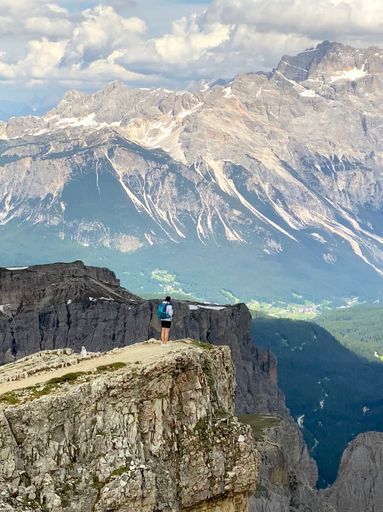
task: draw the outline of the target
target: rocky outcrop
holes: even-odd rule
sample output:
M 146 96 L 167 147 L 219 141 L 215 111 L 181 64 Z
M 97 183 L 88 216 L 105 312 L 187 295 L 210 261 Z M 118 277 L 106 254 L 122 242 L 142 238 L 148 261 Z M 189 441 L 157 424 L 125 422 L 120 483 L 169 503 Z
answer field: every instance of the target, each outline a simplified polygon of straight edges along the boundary
M 246 512 L 248 508 L 248 495 L 255 487 L 259 457 L 255 449 L 250 428 L 240 423 L 234 415 L 234 370 L 227 347 L 206 348 L 184 343 L 150 361 L 145 361 L 151 351 L 160 349 L 157 344 L 144 343 L 137 353 L 137 346 L 112 352 L 114 359 L 122 358 L 120 362 L 101 367 L 94 366 L 90 371 L 65 374 L 33 387 L 19 389 L 2 396 L 0 415 L 0 477 L 2 510 L 10 511 L 95 512 L 152 512 L 161 510 L 171 512 Z M 133 347 L 141 361 L 126 362 Z
M 66 347 L 79 352 L 82 346 L 93 352 L 109 350 L 159 336 L 159 324 L 156 314 L 157 301 L 144 300 L 130 293 L 120 286 L 114 274 L 106 269 L 87 268 L 81 261 L 68 264 L 47 265 L 18 270 L 0 270 L 0 301 L 4 305 L 3 326 L 0 332 L 2 361 L 11 361 L 41 350 L 49 350 Z M 259 444 L 262 461 L 260 472 L 260 484 L 269 490 L 267 497 L 261 494 L 252 498 L 252 507 L 263 512 L 275 512 L 278 506 L 296 506 L 295 510 L 307 502 L 306 497 L 316 480 L 316 468 L 310 458 L 298 427 L 289 416 L 285 406 L 283 396 L 278 389 L 276 360 L 270 352 L 258 349 L 251 340 L 250 329 L 251 317 L 246 305 L 216 306 L 174 300 L 175 316 L 171 331 L 173 339 L 191 338 L 217 345 L 229 345 L 236 372 L 236 409 L 239 414 L 259 413 L 278 414 L 280 424 L 268 432 L 267 441 Z
M 110 299 L 125 301 L 139 299 L 135 295 L 120 287 L 120 282 L 112 271 L 106 268 L 86 266 L 81 262 L 77 261 L 70 265 L 63 263 L 54 263 L 47 265 L 39 265 L 22 269 L 0 269 L 0 293 L 3 313 L 15 313 L 25 305 L 34 306 L 41 308 L 47 305 L 58 304 L 68 301 L 69 297 L 73 300 L 92 294 L 96 297 L 101 298 L 103 293 Z
M 383 498 L 383 433 L 377 432 L 369 432 L 360 435 L 354 440 L 350 444 L 343 455 L 338 476 L 336 481 L 330 488 L 320 492 L 322 502 L 329 504 L 335 512 L 358 512 L 362 511 L 373 512 L 382 510 Z
M 68 264 L 42 265 L 19 270 L 0 269 L 0 300 L 4 313 L 0 315 L 0 363 L 10 362 L 18 358 L 43 350 L 69 347 L 79 352 L 83 346 L 92 351 L 103 351 L 154 338 L 159 338 L 160 326 L 156 313 L 158 301 L 144 300 L 132 294 L 120 286 L 113 272 L 106 269 L 85 266 L 81 261 Z M 242 413 L 268 410 L 283 412 L 283 398 L 277 387 L 275 358 L 268 352 L 257 349 L 253 344 L 250 333 L 251 316 L 245 304 L 217 307 L 179 301 L 174 301 L 175 316 L 171 332 L 172 339 L 191 338 L 219 345 L 230 345 L 237 374 L 238 385 L 236 402 L 238 411 Z
M 288 418 L 283 418 L 270 428 L 265 428 L 257 443 L 257 448 L 262 456 L 262 463 L 260 468 L 259 485 L 255 494 L 251 497 L 250 506 L 250 512 L 308 512 L 308 505 L 319 502 L 315 490 L 317 478 L 317 468 L 315 462 L 310 458 L 307 447 L 295 424 Z M 313 508 L 312 511 L 319 512 L 319 508 Z

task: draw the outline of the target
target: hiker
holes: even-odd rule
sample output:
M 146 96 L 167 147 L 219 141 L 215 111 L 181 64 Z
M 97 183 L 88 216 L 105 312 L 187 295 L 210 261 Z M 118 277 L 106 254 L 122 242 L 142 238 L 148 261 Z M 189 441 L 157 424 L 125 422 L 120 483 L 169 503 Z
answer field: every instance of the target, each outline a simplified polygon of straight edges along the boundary
M 167 295 L 164 301 L 158 305 L 157 311 L 158 317 L 161 322 L 161 345 L 165 347 L 168 346 L 171 323 L 173 316 L 173 307 L 171 303 L 171 297 Z

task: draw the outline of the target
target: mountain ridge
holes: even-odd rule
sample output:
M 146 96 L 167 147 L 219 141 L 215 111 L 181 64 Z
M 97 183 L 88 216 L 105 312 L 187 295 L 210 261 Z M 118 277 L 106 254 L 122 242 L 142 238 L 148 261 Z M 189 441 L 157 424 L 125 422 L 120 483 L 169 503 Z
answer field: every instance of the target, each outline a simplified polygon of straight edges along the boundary
M 356 287 L 342 285 L 339 296 L 348 297 L 354 288 L 362 292 L 361 283 L 369 282 L 369 296 L 376 297 L 382 291 L 383 259 L 383 235 L 381 224 L 383 197 L 381 130 L 383 123 L 381 110 L 383 51 L 375 48 L 359 50 L 336 43 L 324 42 L 316 48 L 293 57 L 283 57 L 278 67 L 268 75 L 252 73 L 238 76 L 224 84 L 204 85 L 198 92 L 131 89 L 116 81 L 93 95 L 70 91 L 54 110 L 41 117 L 14 118 L 0 125 L 0 224 L 8 229 L 21 223 L 45 226 L 52 238 L 70 240 L 79 245 L 111 249 L 127 255 L 134 261 L 144 249 L 154 248 L 153 255 L 163 245 L 183 244 L 187 240 L 199 246 L 235 246 L 247 257 L 256 253 L 257 263 L 274 268 L 277 260 L 286 273 L 293 258 L 305 261 L 302 278 L 317 283 L 323 279 L 312 276 L 316 268 L 325 275 L 337 272 L 346 278 L 345 269 L 361 277 Z

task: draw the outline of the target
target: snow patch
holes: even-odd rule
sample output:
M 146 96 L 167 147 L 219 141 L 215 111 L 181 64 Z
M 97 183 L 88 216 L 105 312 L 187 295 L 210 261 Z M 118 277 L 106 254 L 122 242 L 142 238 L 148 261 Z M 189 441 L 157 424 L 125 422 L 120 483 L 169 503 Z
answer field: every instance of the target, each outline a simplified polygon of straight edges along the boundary
M 176 117 L 180 119 L 183 119 L 188 116 L 192 114 L 198 110 L 203 104 L 202 102 L 198 102 L 194 107 L 190 109 L 186 109 L 182 108 L 182 110 L 178 113 Z
M 301 95 L 299 96 L 314 98 L 312 97 L 316 97 L 316 95 L 315 91 L 308 89 L 305 90 L 299 93 Z
M 219 306 L 201 305 L 189 305 L 189 310 L 192 310 L 205 309 L 219 311 L 227 308 L 225 307 L 227 306 Z
M 297 240 L 281 227 L 260 212 L 243 197 L 236 187 L 232 179 L 228 178 L 225 174 L 224 169 L 224 162 L 220 161 L 215 161 L 211 159 L 205 158 L 204 159 L 209 168 L 213 171 L 215 180 L 221 190 L 229 195 L 238 199 L 242 204 L 246 208 L 250 211 L 259 219 L 269 224 L 289 238 L 295 241 Z
M 322 256 L 323 260 L 328 264 L 334 264 L 336 262 L 337 258 L 333 254 L 329 253 L 323 253 Z
M 223 96 L 227 98 L 231 98 L 235 96 L 232 94 L 232 90 L 231 86 L 230 86 L 223 89 L 222 90 Z
M 349 70 L 340 72 L 335 76 L 330 77 L 330 82 L 332 83 L 337 81 L 342 80 L 354 81 L 364 77 L 368 74 L 363 65 L 363 68 L 359 69 L 360 68 L 355 67 Z
M 309 234 L 311 235 L 310 236 L 321 243 L 321 244 L 325 244 L 327 243 L 325 239 L 320 234 L 313 232 Z
M 84 117 L 80 117 L 62 118 L 55 122 L 54 126 L 60 128 L 60 129 L 64 128 L 73 127 L 85 127 L 90 128 L 101 129 L 107 127 L 116 127 L 120 126 L 121 122 L 106 123 L 106 122 L 99 123 L 95 119 L 96 114 L 92 113 Z M 36 135 L 39 133 L 37 132 L 34 134 Z
M 267 239 L 265 243 L 265 245 L 263 251 L 264 252 L 269 255 L 279 254 L 279 253 L 283 252 L 283 248 L 280 242 L 277 241 L 272 239 Z
M 151 246 L 155 245 L 154 244 L 153 240 L 150 234 L 146 233 L 144 234 L 146 235 L 144 235 L 146 239 Z

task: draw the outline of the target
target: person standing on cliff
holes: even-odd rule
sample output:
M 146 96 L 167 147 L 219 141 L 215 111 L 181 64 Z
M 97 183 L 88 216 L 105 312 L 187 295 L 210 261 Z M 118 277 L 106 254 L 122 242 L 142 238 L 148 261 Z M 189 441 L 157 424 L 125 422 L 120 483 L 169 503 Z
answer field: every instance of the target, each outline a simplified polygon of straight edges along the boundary
M 170 329 L 173 316 L 173 307 L 171 303 L 171 297 L 167 295 L 164 301 L 158 305 L 157 312 L 158 317 L 161 322 L 161 345 L 165 347 L 168 346 Z

